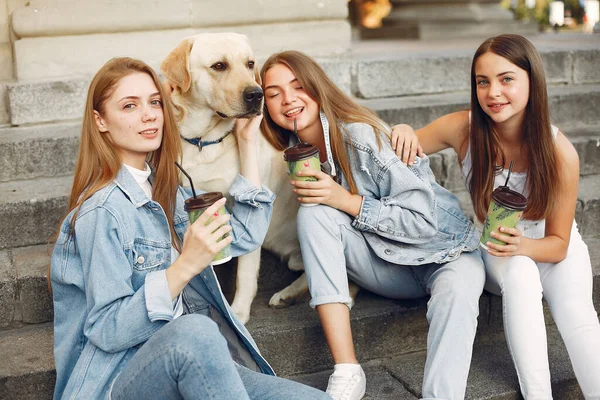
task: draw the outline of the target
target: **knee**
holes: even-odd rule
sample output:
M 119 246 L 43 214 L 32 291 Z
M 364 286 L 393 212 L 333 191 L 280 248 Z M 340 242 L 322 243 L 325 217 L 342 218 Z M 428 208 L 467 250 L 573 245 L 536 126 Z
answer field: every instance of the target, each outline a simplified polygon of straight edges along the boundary
M 319 204 L 319 205 L 307 207 L 300 207 L 297 216 L 297 227 L 299 237 L 309 233 L 314 236 L 315 230 L 321 230 L 327 227 L 331 228 L 332 226 L 336 225 L 335 220 L 344 214 L 340 211 L 331 207 Z
M 542 288 L 539 271 L 536 263 L 528 257 L 520 256 L 513 256 L 510 261 L 506 263 L 501 275 L 499 284 L 503 295 L 507 293 L 519 293 L 525 295 L 535 296 L 541 298 L 542 294 Z
M 165 328 L 169 328 L 168 335 L 175 345 L 175 348 L 181 351 L 188 352 L 204 351 L 205 348 L 214 348 L 220 345 L 226 345 L 226 341 L 220 332 L 217 324 L 207 316 L 196 314 L 188 314 L 180 317 L 168 324 Z
M 456 261 L 457 265 L 451 269 L 444 271 L 443 275 L 438 278 L 435 283 L 436 286 L 435 291 L 443 293 L 447 296 L 466 299 L 471 302 L 477 302 L 482 293 L 485 282 L 485 269 L 480 255 L 478 251 L 472 253 L 464 254 Z

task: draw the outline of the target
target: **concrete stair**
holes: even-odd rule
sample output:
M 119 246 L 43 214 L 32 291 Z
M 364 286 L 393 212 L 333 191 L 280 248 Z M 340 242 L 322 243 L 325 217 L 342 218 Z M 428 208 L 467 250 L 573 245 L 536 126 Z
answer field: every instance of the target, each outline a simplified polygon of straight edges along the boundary
M 419 395 L 425 356 L 427 331 L 426 300 L 408 301 L 390 300 L 362 290 L 357 299 L 352 314 L 353 333 L 358 357 L 365 365 L 369 380 L 368 399 L 412 399 Z M 263 354 L 280 375 L 321 387 L 326 384 L 332 363 L 316 313 L 305 303 L 296 304 L 287 309 L 273 309 L 268 307 L 268 300 L 271 294 L 293 280 L 299 274 L 284 269 L 273 255 L 265 252 L 260 281 L 261 292 L 255 300 L 248 328 L 257 342 Z M 3 361 L 0 365 L 0 399 L 50 399 L 55 377 L 52 356 L 52 323 L 41 323 L 36 325 L 22 324 L 15 328 L 0 332 L 0 351 Z M 501 302 L 499 297 L 485 293 L 480 300 L 479 326 L 469 381 L 468 399 L 518 399 L 518 381 L 503 337 Z M 546 316 L 551 367 L 556 399 L 581 399 L 564 346 L 546 307 Z M 594 273 L 594 301 L 596 308 L 600 308 L 600 238 L 586 238 L 591 254 Z M 233 262 L 218 268 L 220 278 L 225 277 L 223 286 L 231 298 Z M 275 274 L 280 280 L 268 279 Z M 40 295 L 44 288 L 41 284 L 38 288 Z
M 518 382 L 511 358 L 502 333 L 497 333 L 484 338 L 478 337 L 475 343 L 465 399 L 507 400 L 521 399 Z M 372 360 L 362 365 L 368 378 L 367 389 L 364 400 L 413 400 L 420 399 L 423 373 L 426 356 L 425 350 L 398 356 Z M 554 399 L 571 400 L 584 399 L 578 386 L 563 343 L 555 326 L 549 326 L 547 330 L 549 351 L 549 359 L 553 375 L 552 386 Z M 292 376 L 291 379 L 325 390 L 330 371 L 323 371 L 318 373 Z
M 55 375 L 52 357 L 52 304 L 46 285 L 46 271 L 52 246 L 48 245 L 66 208 L 79 141 L 80 121 L 88 79 L 80 78 L 41 82 L 0 84 L 0 99 L 6 94 L 6 108 L 0 110 L 0 142 L 0 337 L 0 399 L 51 399 Z M 468 75 L 471 56 L 478 43 L 464 41 L 442 44 L 379 43 L 374 41 L 367 46 L 359 42 L 352 55 L 339 59 L 322 60 L 322 65 L 340 86 L 391 124 L 402 122 L 419 127 L 446 113 L 469 108 Z M 579 154 L 581 176 L 576 219 L 591 253 L 594 276 L 594 303 L 600 311 L 600 182 L 600 73 L 595 66 L 600 65 L 600 38 L 553 42 L 542 36 L 537 39 L 547 69 L 552 120 L 571 140 Z M 425 317 L 426 301 L 395 301 L 361 291 L 351 315 L 357 352 L 369 377 L 367 399 L 413 399 L 419 396 L 425 355 L 427 324 Z M 254 303 L 249 328 L 265 356 L 280 375 L 324 388 L 332 365 L 316 314 L 305 302 L 286 309 L 270 309 L 267 304 L 271 295 L 293 281 L 300 274 L 288 270 L 273 254 L 264 252 L 259 283 L 260 292 Z M 467 394 L 468 399 L 520 399 L 516 374 L 503 338 L 500 298 L 485 293 L 480 302 L 479 328 Z M 582 399 L 562 343 L 547 311 L 548 334 L 555 399 Z M 440 183 L 457 194 L 467 213 L 471 214 L 469 197 L 462 182 L 455 154 L 449 150 L 431 156 L 432 169 Z M 228 263 L 216 269 L 225 291 L 231 299 L 235 283 L 235 264 Z

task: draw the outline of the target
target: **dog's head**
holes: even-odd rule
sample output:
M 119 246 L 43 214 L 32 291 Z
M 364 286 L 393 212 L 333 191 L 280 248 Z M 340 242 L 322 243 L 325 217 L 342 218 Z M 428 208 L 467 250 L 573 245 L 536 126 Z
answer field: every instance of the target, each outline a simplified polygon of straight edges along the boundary
M 245 118 L 261 114 L 263 107 L 263 92 L 260 85 L 260 74 L 248 38 L 244 35 L 233 33 L 204 33 L 187 38 L 166 57 L 161 65 L 161 69 L 173 89 L 172 97 L 175 105 L 184 108 L 209 108 L 221 118 Z

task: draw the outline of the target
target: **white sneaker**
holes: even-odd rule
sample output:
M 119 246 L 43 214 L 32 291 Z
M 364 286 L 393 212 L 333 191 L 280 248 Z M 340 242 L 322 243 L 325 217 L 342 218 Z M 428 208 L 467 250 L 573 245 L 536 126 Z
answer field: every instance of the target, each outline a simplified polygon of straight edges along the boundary
M 334 373 L 330 376 L 326 393 L 330 395 L 333 400 L 360 400 L 364 396 L 366 388 L 366 377 L 362 368 L 359 366 L 358 374 L 344 370 L 334 370 Z

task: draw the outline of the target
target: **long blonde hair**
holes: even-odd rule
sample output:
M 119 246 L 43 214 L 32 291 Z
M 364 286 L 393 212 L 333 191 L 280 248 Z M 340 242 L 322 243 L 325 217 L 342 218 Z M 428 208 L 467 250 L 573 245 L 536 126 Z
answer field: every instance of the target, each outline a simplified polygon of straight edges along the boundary
M 305 54 L 297 51 L 285 51 L 271 55 L 260 69 L 261 80 L 264 86 L 266 72 L 274 66 L 280 64 L 289 68 L 308 95 L 315 100 L 326 116 L 330 124 L 330 134 L 333 157 L 347 180 L 351 193 L 356 194 L 357 188 L 350 167 L 350 157 L 345 141 L 350 142 L 350 137 L 344 133 L 339 125 L 339 122 L 353 123 L 351 122 L 366 123 L 372 127 L 377 137 L 378 144 L 381 146 L 380 134 L 388 135 L 388 130 L 375 113 L 359 105 L 335 85 L 320 66 L 311 58 Z M 265 115 L 261 123 L 262 131 L 269 142 L 278 150 L 282 150 L 288 147 L 290 132 L 278 126 L 269 115 L 265 104 Z
M 166 215 L 171 233 L 173 246 L 179 250 L 181 248 L 179 239 L 174 230 L 174 215 L 177 187 L 179 183 L 178 170 L 173 162 L 181 160 L 181 145 L 177 127 L 168 94 L 164 89 L 156 73 L 144 62 L 130 58 L 123 57 L 110 60 L 97 72 L 89 86 L 83 120 L 79 150 L 67 213 L 76 210 L 71 218 L 69 235 L 75 236 L 75 222 L 81 205 L 95 193 L 110 184 L 116 177 L 122 166 L 122 162 L 114 145 L 106 134 L 100 132 L 95 121 L 94 110 L 103 116 L 105 104 L 114 91 L 118 83 L 123 77 L 136 73 L 145 73 L 151 77 L 162 98 L 164 119 L 162 143 L 159 148 L 150 154 L 147 161 L 154 173 L 152 192 L 153 199 L 161 205 Z
M 544 219 L 551 212 L 558 194 L 558 168 L 555 153 L 554 139 L 551 129 L 545 74 L 541 57 L 531 42 L 517 34 L 506 34 L 487 39 L 478 48 L 473 58 L 471 70 L 471 102 L 472 118 L 469 137 L 470 152 L 472 159 L 472 167 L 470 173 L 470 191 L 475 213 L 479 219 L 483 221 L 487 212 L 492 194 L 495 176 L 505 163 L 505 158 L 500 146 L 498 135 L 493 128 L 493 122 L 480 106 L 477 96 L 477 87 L 475 66 L 479 57 L 488 52 L 498 55 L 527 72 L 529 79 L 529 98 L 526 106 L 523 124 L 521 128 L 522 142 L 529 160 L 527 170 L 527 183 L 529 190 L 528 204 L 523 217 L 532 220 Z

